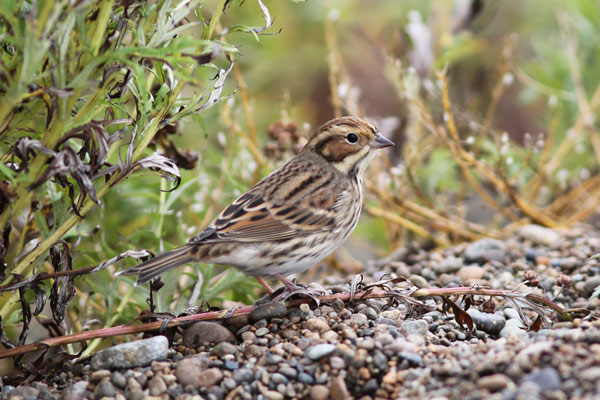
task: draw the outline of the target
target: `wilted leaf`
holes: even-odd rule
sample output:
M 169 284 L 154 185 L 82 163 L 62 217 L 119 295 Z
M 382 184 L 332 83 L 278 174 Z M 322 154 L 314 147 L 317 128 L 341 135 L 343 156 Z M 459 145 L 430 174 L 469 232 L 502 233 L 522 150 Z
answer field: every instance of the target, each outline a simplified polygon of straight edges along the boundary
M 140 250 L 129 250 L 122 253 L 108 260 L 102 262 L 91 271 L 92 273 L 100 271 L 122 259 L 128 257 L 132 257 L 138 259 L 144 259 L 153 255 L 149 251 L 142 249 Z
M 464 309 L 466 312 L 471 306 L 475 304 L 475 302 L 473 296 L 469 295 L 466 295 L 463 297 Z
M 220 69 L 217 75 L 216 80 L 210 93 L 209 97 L 203 105 L 199 107 L 197 111 L 206 110 L 214 105 L 219 102 L 221 93 L 223 89 L 225 82 L 226 78 L 233 68 L 235 63 L 232 62 L 227 70 Z
M 74 280 L 75 276 L 62 276 L 55 279 L 51 291 L 50 300 L 51 308 L 55 321 L 60 324 L 63 320 L 68 302 L 75 296 Z M 53 245 L 50 249 L 51 259 L 55 272 L 72 270 L 72 257 L 67 243 L 61 240 Z M 62 253 L 58 251 L 57 246 L 59 243 L 63 245 Z
M 538 315 L 534 322 L 529 327 L 528 331 L 538 332 L 542 327 L 543 325 L 543 320 L 541 315 Z
M 2 236 L 0 239 L 0 281 L 3 281 L 6 275 L 7 264 L 4 259 L 6 255 L 7 251 L 9 247 L 9 239 L 12 226 L 9 222 L 2 232 Z
M 42 312 L 45 305 L 47 299 L 45 285 L 40 281 L 34 282 L 31 286 L 31 290 L 33 290 L 35 297 L 36 307 L 33 313 L 34 317 L 38 315 Z
M 146 168 L 155 171 L 161 171 L 161 177 L 171 180 L 175 180 L 175 184 L 171 191 L 178 187 L 181 181 L 181 178 L 179 170 L 176 164 L 171 160 L 157 153 L 155 153 L 134 163 L 131 170 L 133 171 L 139 168 Z
M 65 334 L 64 330 L 55 319 L 47 318 L 40 318 L 38 317 L 37 319 L 41 326 L 45 328 L 48 331 L 49 337 L 59 337 L 64 335 Z
M 460 307 L 453 301 L 446 297 L 442 297 L 444 304 L 451 307 L 454 315 L 457 322 L 460 326 L 466 325 L 469 329 L 469 330 L 473 330 L 474 324 L 472 319 L 469 314 Z
M 254 33 L 259 33 L 264 31 L 269 28 L 272 24 L 272 19 L 270 13 L 268 9 L 263 3 L 261 0 L 257 0 L 263 14 L 264 20 L 265 18 L 265 23 L 264 27 L 253 28 Z
M 16 143 L 12 150 L 15 155 L 21 159 L 21 162 L 15 172 L 27 171 L 30 156 L 35 156 L 35 152 L 38 151 L 47 155 L 53 156 L 56 153 L 52 150 L 47 148 L 41 144 L 38 140 L 32 139 L 28 137 L 23 137 Z
M 496 307 L 495 303 L 491 297 L 490 298 L 482 303 L 479 308 L 480 311 L 485 313 L 489 313 L 491 314 L 495 312 Z
M 364 279 L 363 275 L 362 274 L 358 274 L 353 277 L 353 278 L 350 283 L 350 302 L 354 302 L 355 297 L 358 290 Z
M 3 324 L 2 316 L 0 314 L 0 342 L 4 347 L 8 349 L 13 348 L 15 347 L 13 343 L 10 341 L 6 335 Z
M 24 287 L 20 287 L 18 291 L 19 293 L 20 302 L 22 310 L 23 322 L 22 320 L 23 325 L 21 333 L 18 342 L 18 346 L 24 345 L 28 334 L 29 328 L 29 324 L 31 320 L 32 315 L 31 314 L 31 309 L 29 304 L 25 297 L 25 293 L 27 289 Z
M 551 320 L 550 316 L 552 312 L 552 310 L 537 303 L 527 298 L 527 293 L 519 293 L 515 292 L 513 296 L 506 296 L 505 298 L 507 302 L 509 302 L 518 313 L 521 319 L 525 323 L 527 323 L 528 319 L 524 313 L 523 308 L 531 310 L 538 314 L 539 317 L 541 317 L 543 323 L 547 326 L 551 325 Z
M 65 174 L 69 172 L 79 185 L 81 192 L 87 194 L 96 204 L 101 205 L 101 201 L 96 196 L 96 191 L 91 178 L 92 171 L 90 165 L 83 163 L 71 148 L 67 145 L 59 152 L 55 154 L 50 164 L 39 179 L 31 185 L 32 189 L 36 188 L 49 179 L 57 175 L 66 178 Z
M 89 158 L 90 169 L 95 172 L 102 166 L 106 158 L 111 141 L 111 137 L 105 127 L 103 122 L 92 121 L 74 129 L 62 136 L 60 140 L 55 147 L 58 148 L 69 140 L 74 139 L 81 139 L 84 143 L 78 153 L 81 159 L 85 159 L 86 154 Z
M 262 13 L 265 20 L 265 25 L 262 27 L 252 27 L 242 24 L 234 25 L 229 28 L 224 30 L 220 35 L 224 35 L 231 31 L 239 31 L 253 34 L 256 40 L 259 40 L 258 35 L 268 35 L 270 34 L 263 32 L 272 26 L 273 21 L 271 17 L 270 13 L 267 7 L 263 4 L 261 0 L 257 0 Z M 271 34 L 281 33 L 281 28 L 279 31 Z

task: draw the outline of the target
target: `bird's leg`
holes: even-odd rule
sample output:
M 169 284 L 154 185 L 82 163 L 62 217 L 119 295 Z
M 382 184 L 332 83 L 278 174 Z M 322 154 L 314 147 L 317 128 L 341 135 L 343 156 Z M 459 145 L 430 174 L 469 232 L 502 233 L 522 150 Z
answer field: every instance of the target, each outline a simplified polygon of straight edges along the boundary
M 271 295 L 275 292 L 274 291 L 262 278 L 255 276 L 254 277 L 262 287 L 266 290 L 269 295 Z M 290 283 L 291 285 L 291 282 Z
M 293 290 L 297 289 L 299 286 L 289 280 L 284 276 L 281 274 L 276 274 L 275 277 L 286 286 L 287 289 Z

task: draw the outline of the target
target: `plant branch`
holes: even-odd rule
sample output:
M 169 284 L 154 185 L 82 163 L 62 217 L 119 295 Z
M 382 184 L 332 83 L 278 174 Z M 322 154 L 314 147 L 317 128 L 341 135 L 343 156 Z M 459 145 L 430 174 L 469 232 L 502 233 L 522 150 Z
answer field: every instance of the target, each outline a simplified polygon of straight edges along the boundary
M 18 355 L 59 346 L 101 338 L 128 335 L 143 332 L 156 331 L 167 328 L 179 327 L 192 322 L 212 320 L 225 320 L 236 317 L 248 316 L 254 310 L 254 306 L 248 306 L 236 309 L 229 309 L 207 312 L 170 319 L 167 323 L 159 321 L 144 323 L 137 325 L 122 325 L 114 327 L 105 328 L 45 339 L 34 343 L 5 350 L 0 352 L 0 359 L 17 356 Z M 453 288 L 427 288 L 415 290 L 407 295 L 400 291 L 394 290 L 384 290 L 377 288 L 354 293 L 349 292 L 317 297 L 321 303 L 330 303 L 337 299 L 348 302 L 372 298 L 389 298 L 403 296 L 416 298 L 462 296 L 496 296 L 510 298 L 523 298 L 540 306 L 551 309 L 567 320 L 573 319 L 561 306 L 541 296 L 534 294 L 526 294 L 518 291 L 510 290 L 487 289 L 466 287 L 457 287 Z M 311 303 L 311 298 L 300 298 L 286 301 L 286 306 L 291 307 L 298 306 L 303 303 Z
M 442 83 L 442 93 L 443 105 L 446 117 L 446 121 L 453 144 L 451 148 L 458 158 L 463 160 L 469 165 L 473 166 L 485 176 L 493 185 L 497 187 L 504 193 L 519 207 L 521 211 L 535 222 L 542 225 L 555 228 L 560 226 L 560 223 L 524 200 L 519 194 L 514 192 L 502 179 L 497 177 L 491 169 L 485 167 L 481 162 L 476 159 L 474 155 L 468 152 L 462 147 L 458 133 L 451 110 L 450 101 L 448 91 L 448 82 L 445 72 L 439 72 L 438 77 Z

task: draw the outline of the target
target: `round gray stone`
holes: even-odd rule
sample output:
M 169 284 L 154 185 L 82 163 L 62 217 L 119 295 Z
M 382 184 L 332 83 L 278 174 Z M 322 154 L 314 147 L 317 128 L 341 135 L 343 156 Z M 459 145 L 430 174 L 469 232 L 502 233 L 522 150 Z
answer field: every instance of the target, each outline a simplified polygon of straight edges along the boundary
M 504 261 L 507 255 L 507 249 L 504 243 L 495 239 L 485 238 L 472 243 L 465 249 L 464 256 L 466 262 L 472 262 L 483 263 L 487 261 Z
M 455 272 L 459 270 L 463 265 L 463 259 L 458 257 L 448 257 L 443 260 L 439 263 L 432 265 L 433 271 L 438 274 L 446 274 Z
M 359 312 L 367 316 L 368 319 L 373 320 L 377 318 L 378 316 L 377 312 L 371 307 L 367 307 L 362 310 Z
M 600 286 L 600 276 L 592 276 L 594 277 L 590 277 L 585 281 L 584 286 L 584 288 L 586 296 L 590 296 L 592 294 L 596 287 Z
M 497 314 L 483 313 L 476 309 L 470 308 L 467 312 L 473 320 L 477 328 L 491 335 L 498 335 L 507 322 L 504 317 Z
M 249 368 L 241 368 L 233 372 L 233 377 L 237 383 L 243 383 L 245 382 L 248 383 L 253 381 L 255 376 L 253 370 Z
M 533 372 L 525 376 L 524 381 L 528 381 L 533 382 L 539 386 L 541 390 L 556 390 L 560 388 L 561 384 L 561 379 L 559 374 L 553 367 L 547 367 Z
M 529 240 L 535 244 L 550 246 L 556 245 L 561 239 L 561 235 L 556 231 L 539 225 L 529 224 L 531 225 L 526 225 L 519 228 L 518 233 L 522 238 Z
M 277 302 L 273 303 L 268 303 L 256 306 L 253 310 L 250 315 L 250 321 L 255 322 L 263 319 L 280 318 L 287 316 L 287 308 L 285 304 L 281 302 Z
M 404 321 L 400 326 L 400 331 L 407 337 L 416 336 L 421 338 L 424 340 L 427 334 L 428 330 L 428 325 L 426 321 L 422 320 L 411 320 L 409 321 Z
M 97 385 L 94 391 L 94 396 L 96 399 L 100 399 L 104 397 L 114 397 L 116 393 L 116 391 L 112 383 L 108 380 L 104 380 Z

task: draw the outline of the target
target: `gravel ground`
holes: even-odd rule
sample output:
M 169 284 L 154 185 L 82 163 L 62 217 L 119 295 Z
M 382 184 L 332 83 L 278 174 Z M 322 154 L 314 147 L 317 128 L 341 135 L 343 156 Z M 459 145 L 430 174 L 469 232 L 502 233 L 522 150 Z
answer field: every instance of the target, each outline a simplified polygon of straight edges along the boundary
M 261 306 L 246 320 L 236 320 L 236 327 L 203 321 L 190 327 L 169 347 L 166 337 L 158 336 L 106 349 L 87 359 L 77 361 L 40 381 L 17 387 L 5 385 L 1 394 L 7 399 L 171 399 L 283 399 L 287 398 L 338 399 L 358 398 L 471 399 L 600 399 L 600 321 L 591 317 L 565 321 L 554 320 L 553 325 L 532 333 L 525 329 L 517 311 L 501 299 L 495 299 L 495 313 L 482 313 L 473 305 L 468 311 L 477 327 L 472 332 L 457 323 L 451 313 L 442 313 L 440 301 L 426 300 L 438 308 L 415 316 L 409 313 L 404 305 L 390 305 L 387 300 L 369 299 L 351 304 L 340 300 L 318 307 L 306 305 L 288 309 L 282 304 Z M 588 257 L 600 252 L 600 233 L 581 228 L 568 231 L 556 231 L 534 226 L 525 226 L 504 242 L 487 239 L 434 252 L 428 252 L 418 248 L 400 249 L 388 258 L 367 265 L 363 272 L 366 282 L 374 282 L 386 274 L 408 277 L 418 287 L 478 286 L 484 288 L 529 290 L 522 284 L 525 271 L 536 270 L 540 288 L 531 289 L 563 306 L 598 311 L 599 299 L 589 300 L 589 296 L 600 283 L 600 261 Z M 323 285 L 334 293 L 349 289 L 346 278 L 328 276 Z M 571 285 L 563 290 L 557 282 L 561 273 L 571 278 Z

